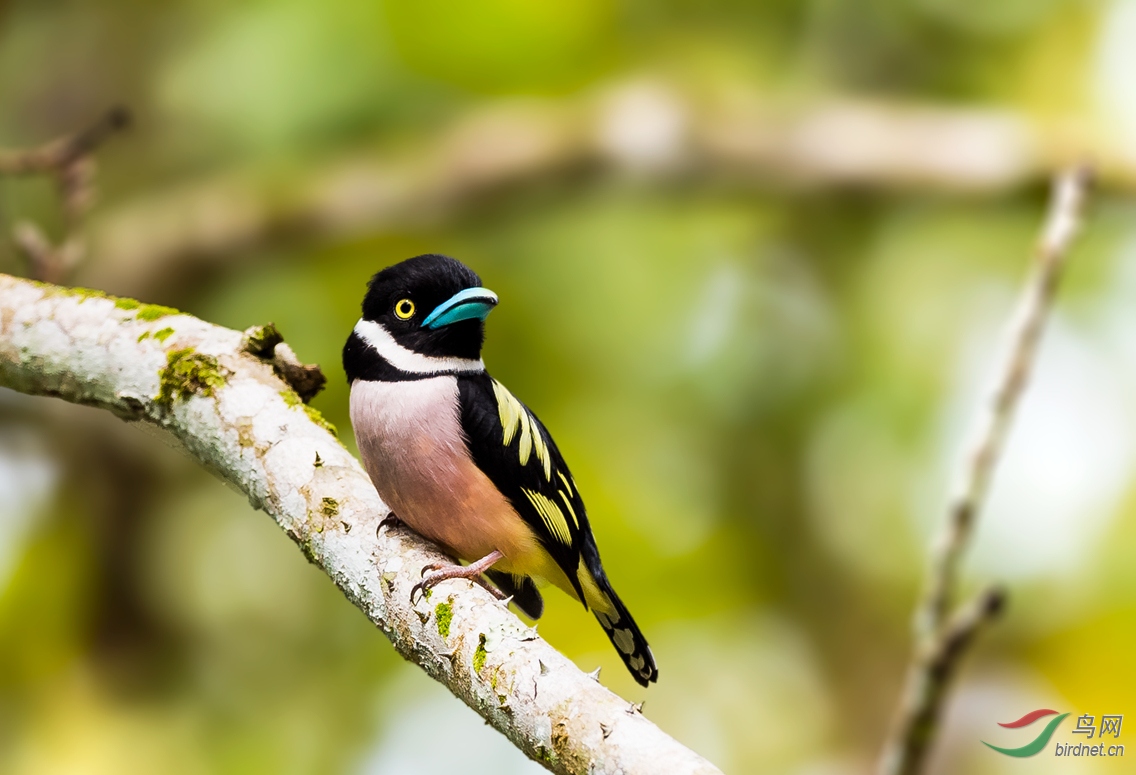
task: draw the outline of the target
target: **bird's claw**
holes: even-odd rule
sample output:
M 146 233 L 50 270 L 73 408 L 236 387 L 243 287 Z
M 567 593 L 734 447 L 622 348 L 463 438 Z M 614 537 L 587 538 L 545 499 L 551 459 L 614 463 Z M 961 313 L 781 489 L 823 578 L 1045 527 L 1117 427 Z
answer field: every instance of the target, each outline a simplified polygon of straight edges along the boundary
M 423 567 L 421 574 L 422 580 L 413 586 L 410 593 L 411 604 L 414 604 L 417 593 L 422 593 L 423 595 L 437 584 L 446 579 L 452 575 L 445 573 L 443 569 L 451 567 L 452 563 L 440 562 L 434 562 Z
M 384 526 L 393 528 L 402 526 L 404 524 L 400 518 L 392 511 L 390 511 L 385 516 L 380 519 L 376 529 L 376 535 Z
M 383 527 L 395 528 L 405 525 L 400 519 L 392 510 L 379 520 L 375 532 L 376 538 L 382 538 Z
M 410 593 L 411 604 L 415 604 L 418 592 L 424 594 L 429 590 L 442 581 L 455 578 L 464 578 L 484 588 L 498 600 L 506 600 L 511 598 L 499 589 L 485 581 L 477 571 L 469 566 L 456 565 L 452 563 L 442 561 L 430 563 L 422 568 L 421 581 L 413 586 Z
M 420 576 L 425 579 L 430 574 L 435 573 L 445 568 L 452 567 L 453 563 L 441 562 L 435 562 L 427 564 L 423 567 Z

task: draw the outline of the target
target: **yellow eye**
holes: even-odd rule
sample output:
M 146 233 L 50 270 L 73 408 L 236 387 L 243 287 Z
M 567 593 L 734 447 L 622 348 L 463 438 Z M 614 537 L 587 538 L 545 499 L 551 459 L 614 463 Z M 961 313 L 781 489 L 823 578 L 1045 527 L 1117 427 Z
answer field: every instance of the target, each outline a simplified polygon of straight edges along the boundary
M 397 317 L 403 320 L 407 320 L 413 317 L 416 308 L 414 303 L 409 299 L 402 299 L 396 303 L 394 310 Z

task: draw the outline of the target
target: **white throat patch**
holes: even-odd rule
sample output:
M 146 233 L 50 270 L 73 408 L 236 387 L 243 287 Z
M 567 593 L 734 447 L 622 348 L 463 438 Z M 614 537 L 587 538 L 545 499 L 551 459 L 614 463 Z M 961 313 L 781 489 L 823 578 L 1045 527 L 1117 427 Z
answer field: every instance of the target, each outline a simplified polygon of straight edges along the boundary
M 424 355 L 413 351 L 399 344 L 385 327 L 376 322 L 360 319 L 354 328 L 356 334 L 394 367 L 402 371 L 415 374 L 429 374 L 446 372 L 473 373 L 483 372 L 485 367 L 481 359 L 469 359 L 453 357 L 439 357 Z

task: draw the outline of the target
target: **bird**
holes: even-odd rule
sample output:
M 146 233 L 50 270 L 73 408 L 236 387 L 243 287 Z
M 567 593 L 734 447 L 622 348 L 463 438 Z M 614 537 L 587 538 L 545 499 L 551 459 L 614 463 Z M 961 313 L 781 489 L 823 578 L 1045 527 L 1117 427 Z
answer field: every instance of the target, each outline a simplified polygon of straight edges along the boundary
M 582 498 L 566 462 L 545 426 L 528 407 L 489 374 L 482 359 L 486 317 L 499 304 L 497 295 L 482 286 L 480 277 L 462 262 L 444 255 L 426 253 L 379 270 L 369 281 L 360 316 L 343 348 L 343 364 L 350 387 L 350 417 L 362 463 L 376 489 L 396 519 L 468 565 L 446 562 L 427 565 L 411 596 L 446 579 L 463 578 L 484 585 L 500 599 L 509 599 L 532 620 L 543 614 L 543 598 L 533 579 L 542 578 L 583 604 L 596 618 L 635 680 L 644 687 L 657 681 L 658 669 L 647 640 L 613 588 L 604 569 Z

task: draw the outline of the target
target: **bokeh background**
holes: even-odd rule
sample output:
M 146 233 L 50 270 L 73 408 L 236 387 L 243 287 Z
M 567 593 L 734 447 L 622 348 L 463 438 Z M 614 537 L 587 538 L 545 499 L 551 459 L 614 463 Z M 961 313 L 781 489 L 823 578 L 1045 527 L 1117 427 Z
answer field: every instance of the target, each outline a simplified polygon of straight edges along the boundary
M 323 0 L 0 0 L 0 147 L 27 147 L 86 125 L 114 103 L 130 107 L 135 125 L 99 150 L 98 202 L 82 227 L 87 254 L 71 281 L 170 305 L 235 329 L 274 320 L 304 361 L 322 363 L 331 383 L 314 402 L 352 445 L 339 352 L 370 274 L 418 252 L 446 252 L 472 265 L 503 301 L 490 318 L 486 362 L 552 429 L 586 498 L 611 577 L 652 641 L 662 681 L 646 693 L 633 684 L 590 616 L 552 592 L 541 634 L 629 700 L 647 699 L 646 715 L 729 772 L 836 775 L 869 772 L 894 711 L 928 547 L 1041 220 L 1051 170 L 1083 155 L 1098 161 L 1102 180 L 964 574 L 967 589 L 1000 580 L 1011 589 L 1008 615 L 981 638 L 957 684 L 933 767 L 936 773 L 1122 773 L 1133 762 L 1000 758 L 978 742 L 1025 743 L 995 726 L 1040 706 L 1087 714 L 1126 713 L 1128 760 L 1136 756 L 1136 203 L 1136 4 L 1128 0 L 779 0 L 767 3 L 624 0 Z M 0 771 L 20 773 L 532 773 L 538 768 L 395 651 L 264 515 L 155 436 L 92 410 L 0 391 Z M 25 218 L 58 236 L 64 221 L 50 180 L 0 179 L 0 270 L 27 272 L 8 235 Z

